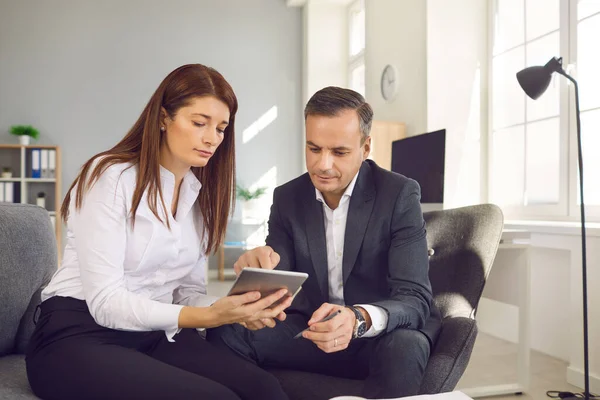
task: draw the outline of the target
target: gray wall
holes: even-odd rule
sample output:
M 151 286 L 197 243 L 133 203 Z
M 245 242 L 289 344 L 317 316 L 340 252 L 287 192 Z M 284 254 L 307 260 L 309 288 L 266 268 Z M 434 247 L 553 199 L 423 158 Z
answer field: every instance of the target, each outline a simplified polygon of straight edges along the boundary
M 233 86 L 240 104 L 236 127 L 238 178 L 248 186 L 273 167 L 277 167 L 277 185 L 301 174 L 302 119 L 301 88 L 302 42 L 301 9 L 287 8 L 282 0 L 169 0 L 101 0 L 0 0 L 0 143 L 17 143 L 7 132 L 12 124 L 32 124 L 41 131 L 40 144 L 56 144 L 63 148 L 63 195 L 75 177 L 81 164 L 93 155 L 114 145 L 129 129 L 160 82 L 171 70 L 185 63 L 202 63 L 218 69 Z M 277 106 L 278 118 L 246 144 L 242 144 L 242 131 L 273 107 Z

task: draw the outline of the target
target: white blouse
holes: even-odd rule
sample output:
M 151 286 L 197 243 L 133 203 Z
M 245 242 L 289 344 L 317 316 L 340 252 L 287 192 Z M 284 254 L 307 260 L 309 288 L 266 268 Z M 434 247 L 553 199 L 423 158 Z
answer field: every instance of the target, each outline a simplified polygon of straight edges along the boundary
M 178 316 L 184 305 L 206 307 L 217 299 L 206 294 L 206 270 L 207 260 L 204 250 L 206 241 L 202 240 L 203 223 L 197 200 L 201 184 L 191 170 L 186 174 L 181 185 L 175 219 L 170 212 L 175 188 L 175 176 L 161 165 L 160 174 L 163 196 L 171 229 L 157 219 L 149 208 L 147 194 L 144 193 L 136 213 L 135 225 L 132 229 L 130 212 L 138 168 L 128 163 L 114 165 L 108 168 L 84 196 L 81 210 L 75 211 L 75 197 L 73 192 L 67 224 L 67 239 L 62 264 L 42 294 L 42 301 L 54 296 L 71 297 L 86 301 L 91 314 L 98 324 L 111 329 L 134 331 L 150 331 L 163 330 L 170 341 L 178 331 Z M 163 216 L 164 212 L 158 199 L 158 213 Z

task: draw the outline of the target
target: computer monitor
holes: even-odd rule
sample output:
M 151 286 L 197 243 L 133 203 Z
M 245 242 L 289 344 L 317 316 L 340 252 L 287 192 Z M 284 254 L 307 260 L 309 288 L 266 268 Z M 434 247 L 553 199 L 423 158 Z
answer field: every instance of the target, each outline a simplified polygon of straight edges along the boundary
M 392 156 L 391 167 L 392 171 L 416 180 L 419 184 L 421 188 L 421 202 L 424 211 L 439 209 L 443 209 L 444 192 L 445 150 L 445 145 L 446 129 L 436 131 L 409 137 L 392 142 Z

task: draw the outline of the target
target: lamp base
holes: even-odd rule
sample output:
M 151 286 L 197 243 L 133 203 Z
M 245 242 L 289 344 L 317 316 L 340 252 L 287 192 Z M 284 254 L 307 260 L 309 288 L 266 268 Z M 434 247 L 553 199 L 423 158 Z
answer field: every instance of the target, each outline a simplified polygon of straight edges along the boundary
M 574 393 L 569 391 L 558 391 L 552 390 L 545 392 L 547 396 L 554 399 L 569 400 L 599 399 L 599 397 L 594 395 L 590 393 L 586 398 L 585 392 L 578 393 Z

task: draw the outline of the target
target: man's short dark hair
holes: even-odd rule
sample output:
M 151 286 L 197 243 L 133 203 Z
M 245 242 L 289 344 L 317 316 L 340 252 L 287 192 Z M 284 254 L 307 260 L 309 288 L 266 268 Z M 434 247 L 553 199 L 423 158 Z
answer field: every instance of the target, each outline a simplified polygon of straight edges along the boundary
M 367 103 L 362 95 L 355 91 L 343 88 L 330 86 L 322 89 L 318 91 L 311 97 L 306 106 L 304 112 L 305 119 L 310 115 L 314 115 L 332 117 L 339 115 L 340 112 L 347 110 L 355 110 L 358 114 L 360 126 L 360 131 L 362 136 L 361 140 L 362 144 L 370 134 L 373 116 L 373 111 L 371 106 Z

